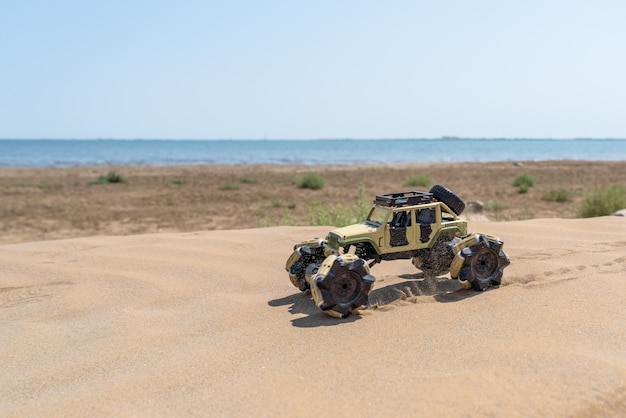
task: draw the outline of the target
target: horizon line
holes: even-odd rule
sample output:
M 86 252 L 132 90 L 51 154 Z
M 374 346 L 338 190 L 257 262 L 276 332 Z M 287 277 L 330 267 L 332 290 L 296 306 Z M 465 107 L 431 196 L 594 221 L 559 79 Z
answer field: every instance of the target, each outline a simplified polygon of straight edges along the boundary
M 0 138 L 0 141 L 387 141 L 436 141 L 449 140 L 492 141 L 496 140 L 513 141 L 517 140 L 528 141 L 586 141 L 593 140 L 616 141 L 626 141 L 626 137 L 621 138 L 617 137 L 473 137 L 451 136 L 443 136 L 439 137 L 405 137 L 367 138 L 336 137 L 330 138 L 269 138 L 265 137 L 261 138 L 107 138 L 103 137 L 81 138 L 74 137 L 72 138 Z

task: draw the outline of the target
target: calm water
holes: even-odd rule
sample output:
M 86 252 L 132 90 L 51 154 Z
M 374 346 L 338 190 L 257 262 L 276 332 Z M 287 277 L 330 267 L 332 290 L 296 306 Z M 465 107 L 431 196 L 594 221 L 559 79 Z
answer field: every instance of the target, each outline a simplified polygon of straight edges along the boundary
M 347 164 L 370 163 L 500 161 L 583 160 L 626 161 L 626 140 L 522 140 L 422 139 L 418 140 L 185 140 L 0 140 L 0 167 L 55 167 L 121 165 L 158 165 L 237 164 Z

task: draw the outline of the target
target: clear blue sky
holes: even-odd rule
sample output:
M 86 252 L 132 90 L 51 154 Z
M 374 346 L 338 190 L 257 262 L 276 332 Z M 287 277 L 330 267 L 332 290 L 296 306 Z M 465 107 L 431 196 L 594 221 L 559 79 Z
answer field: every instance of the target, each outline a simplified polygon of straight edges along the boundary
M 626 138 L 626 0 L 454 1 L 370 1 L 362 0 L 272 1 L 46 0 L 5 0 L 0 11 L 0 138 L 186 138 L 190 139 L 259 138 L 432 138 L 441 136 L 531 138 Z

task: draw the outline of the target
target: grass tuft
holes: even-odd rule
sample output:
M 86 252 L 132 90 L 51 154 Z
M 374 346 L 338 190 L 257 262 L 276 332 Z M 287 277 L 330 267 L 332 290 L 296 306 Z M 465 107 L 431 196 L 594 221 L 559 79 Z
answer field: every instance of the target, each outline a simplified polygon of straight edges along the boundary
M 354 205 L 345 206 L 341 205 L 330 206 L 322 202 L 315 203 L 312 208 L 309 219 L 309 225 L 314 226 L 333 226 L 340 227 L 364 221 L 369 212 L 371 207 L 371 203 L 365 195 L 364 187 L 360 185 L 358 198 Z
M 333 226 L 340 227 L 364 221 L 370 210 L 371 206 L 371 202 L 366 196 L 364 187 L 360 185 L 359 194 L 356 201 L 353 205 L 340 205 L 330 206 L 323 202 L 319 202 L 313 203 L 310 207 L 309 221 L 308 226 Z M 271 202 L 272 207 L 277 208 L 285 207 L 285 211 L 282 220 L 274 221 L 267 217 L 257 220 L 257 225 L 260 227 L 283 225 L 295 226 L 299 224 L 293 215 L 292 211 L 297 205 L 292 202 L 285 202 L 276 200 Z
M 516 176 L 513 181 L 512 185 L 518 188 L 518 192 L 521 194 L 527 193 L 530 187 L 534 186 L 536 182 L 535 178 L 525 173 L 521 173 Z
M 274 200 L 273 202 L 272 200 L 271 206 L 274 208 L 278 208 L 285 207 L 288 209 L 295 209 L 296 205 L 296 203 L 291 201 L 286 201 L 286 202 L 278 200 Z
M 224 183 L 219 186 L 218 189 L 224 191 L 234 190 L 238 190 L 239 189 L 239 185 L 238 184 L 230 183 Z
M 247 177 L 243 177 L 239 179 L 239 183 L 244 184 L 255 184 L 258 182 L 255 178 Z
M 484 205 L 484 210 L 493 212 L 495 217 L 497 221 L 504 220 L 506 219 L 503 214 L 504 209 L 508 208 L 505 204 L 499 201 L 493 201 L 491 202 L 486 202 Z
M 558 189 L 553 189 L 551 190 L 543 196 L 543 200 L 553 202 L 559 202 L 561 203 L 571 201 L 573 192 L 569 189 L 561 188 Z
M 432 181 L 430 177 L 421 175 L 414 175 L 405 181 L 404 186 L 411 187 L 427 187 L 431 185 Z
M 104 184 L 119 183 L 123 183 L 127 180 L 120 174 L 112 171 L 105 175 L 101 176 L 96 180 L 89 183 L 92 184 Z
M 626 187 L 619 185 L 615 185 L 597 190 L 586 195 L 580 207 L 580 215 L 585 218 L 610 215 L 619 210 L 626 208 Z
M 295 182 L 298 188 L 305 189 L 318 190 L 323 188 L 325 182 L 323 178 L 317 173 L 310 172 L 296 178 Z

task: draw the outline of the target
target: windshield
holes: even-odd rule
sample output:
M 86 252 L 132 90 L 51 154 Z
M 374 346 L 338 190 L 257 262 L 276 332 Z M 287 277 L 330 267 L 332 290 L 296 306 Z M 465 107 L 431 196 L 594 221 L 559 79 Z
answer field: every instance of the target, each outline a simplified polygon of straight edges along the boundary
M 374 206 L 371 210 L 367 218 L 367 221 L 374 222 L 382 224 L 386 220 L 389 210 L 380 207 Z

